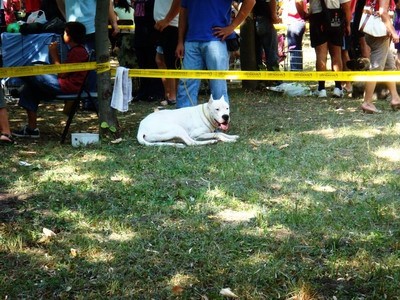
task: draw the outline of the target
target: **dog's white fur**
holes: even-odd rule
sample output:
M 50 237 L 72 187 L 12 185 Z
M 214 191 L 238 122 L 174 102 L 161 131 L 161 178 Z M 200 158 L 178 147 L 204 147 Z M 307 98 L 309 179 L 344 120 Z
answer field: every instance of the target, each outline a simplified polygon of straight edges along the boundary
M 235 135 L 230 135 L 220 132 L 214 132 L 218 129 L 226 131 L 229 127 L 230 115 L 229 105 L 223 98 L 216 100 L 211 97 L 209 102 L 195 106 L 176 109 L 155 111 L 143 119 L 140 123 L 137 136 L 139 143 L 148 146 L 158 146 L 165 145 L 183 147 L 186 145 L 202 145 L 215 143 L 219 141 L 228 142 L 235 142 L 239 136 Z

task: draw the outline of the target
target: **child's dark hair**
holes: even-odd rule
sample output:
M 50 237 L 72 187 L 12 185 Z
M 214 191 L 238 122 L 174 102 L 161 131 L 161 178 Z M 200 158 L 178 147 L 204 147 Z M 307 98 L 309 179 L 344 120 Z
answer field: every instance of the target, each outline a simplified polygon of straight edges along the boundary
M 128 2 L 127 0 L 117 0 L 119 1 L 114 1 L 114 7 L 124 8 L 127 13 L 130 11 L 131 6 Z
M 84 44 L 85 40 L 86 33 L 86 29 L 84 25 L 82 23 L 78 22 L 67 22 L 65 25 L 65 31 L 71 38 L 75 43 L 80 44 Z

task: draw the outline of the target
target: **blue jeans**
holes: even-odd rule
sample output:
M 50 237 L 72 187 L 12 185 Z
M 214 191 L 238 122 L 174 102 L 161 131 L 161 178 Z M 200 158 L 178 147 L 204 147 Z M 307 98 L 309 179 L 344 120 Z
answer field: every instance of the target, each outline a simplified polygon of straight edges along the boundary
M 260 35 L 256 35 L 256 50 L 257 54 L 256 58 L 258 66 L 262 65 L 262 52 L 264 51 L 266 58 L 266 66 L 268 71 L 275 71 L 279 70 L 278 44 L 277 32 L 275 28 L 272 23 L 265 25 L 264 31 L 265 29 L 265 34 Z
M 303 36 L 305 32 L 305 22 L 299 21 L 288 25 L 287 32 L 288 49 L 290 56 L 290 70 L 295 71 L 303 70 L 303 65 L 302 44 Z
M 47 74 L 43 75 L 31 76 L 26 77 L 22 77 L 24 84 L 20 96 L 19 105 L 27 110 L 36 112 L 39 104 L 41 100 L 49 100 L 53 98 L 57 95 L 65 94 L 61 90 L 60 85 L 58 81 L 58 76 L 55 74 Z
M 229 69 L 229 55 L 226 44 L 225 42 L 217 41 L 212 41 L 208 42 L 185 42 L 185 49 L 182 69 L 187 70 L 222 70 L 224 71 Z M 182 78 L 179 82 L 177 94 L 177 108 L 193 106 L 198 105 L 198 95 L 200 84 L 200 80 L 196 79 L 188 79 Z M 227 92 L 227 84 L 226 80 L 210 80 L 210 87 L 211 93 L 214 99 L 218 99 L 224 96 L 226 102 L 230 103 Z

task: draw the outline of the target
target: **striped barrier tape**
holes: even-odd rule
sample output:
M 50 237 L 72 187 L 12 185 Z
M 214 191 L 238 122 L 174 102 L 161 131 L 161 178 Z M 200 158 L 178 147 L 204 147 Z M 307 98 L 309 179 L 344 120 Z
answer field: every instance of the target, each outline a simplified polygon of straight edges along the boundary
M 293 81 L 369 81 L 385 82 L 387 81 L 396 82 L 400 82 L 400 71 L 348 71 L 338 72 L 326 71 L 327 72 L 308 71 L 234 71 L 184 70 L 146 69 L 129 69 L 129 77 L 167 78 L 208 79 L 233 80 L 270 80 Z M 110 62 L 96 64 L 96 62 L 90 62 L 86 63 L 77 63 L 54 65 L 42 65 L 0 68 L 0 78 L 15 77 L 20 77 L 44 74 L 62 73 L 91 70 L 95 70 L 99 73 L 106 72 L 111 70 L 111 75 L 115 76 L 116 70 L 111 68 Z
M 361 72 L 351 71 L 336 72 L 328 71 L 324 72 L 295 71 L 287 71 L 283 72 L 277 71 L 269 72 L 271 71 L 215 71 L 201 70 L 197 71 L 189 70 L 172 70 L 150 69 L 129 69 L 129 77 L 173 78 L 204 79 L 238 80 L 271 80 L 294 81 L 379 81 L 400 81 L 400 71 L 359 71 Z M 114 70 L 111 71 L 112 75 L 115 74 Z
M 86 63 L 76 63 L 53 65 L 55 64 L 43 65 L 44 64 L 29 66 L 7 67 L 0 68 L 0 78 L 15 77 L 20 77 L 37 75 L 48 74 L 62 73 L 82 71 L 95 70 L 99 73 L 105 72 L 111 69 L 110 62 L 98 64 L 95 62 L 88 62 Z

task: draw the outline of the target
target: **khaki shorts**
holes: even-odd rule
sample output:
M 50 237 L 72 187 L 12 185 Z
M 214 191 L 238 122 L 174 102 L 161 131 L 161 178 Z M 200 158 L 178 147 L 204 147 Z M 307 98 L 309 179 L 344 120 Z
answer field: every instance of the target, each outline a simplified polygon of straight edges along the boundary
M 390 37 L 375 37 L 365 34 L 365 38 L 368 45 L 371 49 L 370 62 L 371 63 L 370 70 L 382 71 L 385 70 L 396 70 L 395 62 L 394 57 L 390 49 Z

